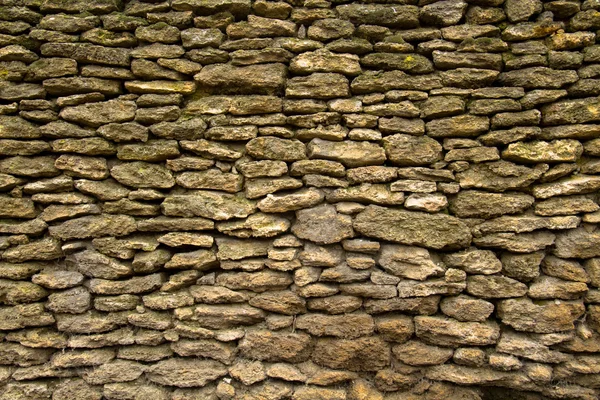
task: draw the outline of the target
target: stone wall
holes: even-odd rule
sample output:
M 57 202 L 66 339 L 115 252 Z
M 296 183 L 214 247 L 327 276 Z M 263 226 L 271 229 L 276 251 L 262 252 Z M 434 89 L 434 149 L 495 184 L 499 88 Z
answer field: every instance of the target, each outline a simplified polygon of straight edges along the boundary
M 369 0 L 361 1 L 291 0 L 272 2 L 261 0 L 0 0 L 0 400 L 280 400 L 366 400 L 597 399 L 600 392 L 600 196 L 600 45 L 595 45 L 600 24 L 600 2 L 596 0 Z

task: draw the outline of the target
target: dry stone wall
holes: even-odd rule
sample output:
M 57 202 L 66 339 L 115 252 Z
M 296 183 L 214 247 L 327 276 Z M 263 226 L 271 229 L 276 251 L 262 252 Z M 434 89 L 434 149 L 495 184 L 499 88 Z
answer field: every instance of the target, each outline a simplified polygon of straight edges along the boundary
M 0 400 L 147 400 L 368 400 L 597 399 L 600 392 L 600 89 L 599 0 L 567 0 L 332 0 L 132 0 L 0 0 Z

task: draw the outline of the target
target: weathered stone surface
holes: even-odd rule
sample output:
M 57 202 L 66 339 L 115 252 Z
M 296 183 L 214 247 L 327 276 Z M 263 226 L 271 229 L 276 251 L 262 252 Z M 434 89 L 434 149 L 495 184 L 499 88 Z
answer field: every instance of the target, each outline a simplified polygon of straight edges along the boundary
M 302 333 L 273 332 L 264 330 L 249 331 L 240 342 L 239 346 L 239 350 L 242 355 L 247 358 L 255 359 L 272 362 L 291 362 L 293 363 L 306 361 L 310 356 L 313 345 L 310 335 Z
M 292 140 L 273 137 L 261 137 L 253 139 L 247 143 L 246 148 L 249 155 L 257 159 L 265 159 L 287 161 L 294 161 L 301 160 L 306 158 L 306 152 L 304 144 L 298 140 Z
M 49 228 L 49 232 L 53 236 L 63 240 L 76 239 L 91 238 L 111 235 L 112 236 L 123 236 L 132 233 L 137 229 L 133 218 L 125 215 L 116 215 L 105 214 L 97 216 L 88 216 L 70 220 L 56 226 Z
M 224 365 L 217 361 L 211 360 L 199 360 L 180 358 L 171 358 L 171 359 L 160 361 L 152 366 L 146 371 L 146 375 L 150 381 L 164 385 L 182 387 L 198 387 L 205 386 L 206 384 L 227 374 L 227 369 Z
M 500 330 L 498 325 L 494 322 L 487 322 L 483 323 L 473 322 L 458 322 L 449 318 L 433 316 L 417 316 L 415 319 L 415 331 L 417 337 L 427 342 L 438 345 L 456 347 L 463 345 L 486 345 L 495 344 L 500 335 Z
M 282 64 L 263 64 L 240 67 L 222 64 L 223 65 L 215 64 L 204 68 L 194 78 L 202 88 L 204 87 L 217 93 L 232 94 L 276 94 L 282 91 L 285 84 L 286 76 L 286 67 Z
M 471 235 L 466 225 L 457 219 L 449 216 L 388 209 L 371 205 L 357 215 L 353 225 L 355 230 L 367 236 L 408 245 L 418 245 L 435 249 L 447 249 L 467 247 L 471 240 Z
M 218 220 L 227 220 L 233 218 L 244 218 L 253 213 L 256 209 L 255 203 L 242 197 L 233 195 L 210 191 L 197 191 L 191 194 L 169 196 L 163 202 L 161 206 L 164 213 L 169 216 L 193 217 L 198 216 Z
M 435 140 L 425 136 L 419 137 L 403 134 L 388 136 L 384 138 L 383 143 L 387 158 L 395 165 L 402 166 L 413 166 L 428 165 L 440 160 L 442 157 L 442 146 Z
M 301 210 L 296 212 L 296 221 L 292 226 L 291 230 L 298 238 L 310 240 L 319 244 L 327 244 L 336 243 L 353 236 L 352 221 L 351 217 L 337 213 L 334 206 L 328 205 L 321 205 L 316 207 Z
M 173 187 L 175 182 L 171 174 L 167 169 L 160 165 L 152 164 L 140 161 L 118 164 L 111 168 L 110 173 L 113 178 L 124 185 L 139 188 L 155 188 L 163 189 Z
M 585 309 L 581 302 L 574 301 L 570 302 L 564 301 L 542 301 L 534 303 L 531 299 L 524 298 L 514 299 L 501 300 L 497 306 L 497 313 L 502 322 L 520 331 L 540 333 L 551 333 L 565 331 L 574 329 L 574 321 L 584 313 Z
M 328 141 L 317 138 L 311 141 L 307 147 L 309 159 L 323 159 L 341 162 L 343 164 L 348 167 L 358 167 L 368 165 L 377 165 L 382 164 L 385 160 L 384 149 L 377 145 L 367 142 L 358 142 L 350 141 L 338 142 Z
M 386 245 L 381 245 L 381 250 L 377 260 L 378 264 L 387 272 L 397 276 L 409 279 L 424 280 L 432 276 L 439 276 L 443 274 L 445 270 L 441 261 L 438 257 L 432 254 L 427 250 L 419 247 L 398 245 Z
M 72 107 L 66 107 L 61 111 L 60 116 L 68 121 L 78 123 L 85 126 L 96 127 L 110 123 L 117 123 L 130 121 L 134 119 L 135 115 L 136 106 L 134 102 L 117 100 L 110 100 L 106 102 L 102 102 L 85 104 Z
M 376 336 L 372 337 L 365 337 L 352 340 L 346 339 L 333 339 L 329 338 L 321 339 L 317 341 L 313 352 L 312 359 L 315 363 L 329 368 L 340 369 L 347 369 L 353 371 L 376 371 L 385 367 L 390 361 L 390 347 L 380 338 Z
M 462 188 L 476 188 L 489 190 L 502 191 L 520 188 L 529 185 L 539 178 L 549 167 L 544 164 L 538 164 L 531 168 L 514 164 L 510 162 L 501 160 L 487 163 L 476 164 L 467 170 L 456 174 Z
M 527 209 L 532 206 L 534 202 L 534 198 L 528 195 L 519 193 L 491 193 L 480 191 L 475 191 L 468 190 L 464 191 L 460 191 L 455 198 L 450 201 L 450 211 L 455 215 L 462 218 L 490 218 L 497 217 L 502 215 L 519 213 Z

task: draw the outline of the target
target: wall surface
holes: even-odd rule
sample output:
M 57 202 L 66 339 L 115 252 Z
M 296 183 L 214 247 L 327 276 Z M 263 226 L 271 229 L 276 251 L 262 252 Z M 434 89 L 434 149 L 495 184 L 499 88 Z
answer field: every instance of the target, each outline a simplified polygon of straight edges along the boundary
M 0 0 L 0 400 L 33 400 L 368 400 L 597 399 L 600 391 L 600 45 L 595 45 L 600 24 L 600 1 L 565 0 L 372 0 L 360 1 L 293 0 L 278 2 L 239 0 Z

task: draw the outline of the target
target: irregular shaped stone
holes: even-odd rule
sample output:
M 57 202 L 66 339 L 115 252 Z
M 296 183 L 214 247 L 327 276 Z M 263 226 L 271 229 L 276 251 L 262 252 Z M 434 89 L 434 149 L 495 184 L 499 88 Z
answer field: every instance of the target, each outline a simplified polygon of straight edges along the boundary
M 304 144 L 298 140 L 292 139 L 283 139 L 269 136 L 267 137 L 261 137 L 250 140 L 246 145 L 246 149 L 249 155 L 257 159 L 266 159 L 286 161 L 294 161 L 301 160 L 306 158 L 306 152 Z
M 565 140 L 557 140 L 550 142 L 540 141 L 511 143 L 502 153 L 502 158 L 512 161 L 530 163 L 557 162 L 574 162 L 580 157 L 583 151 L 583 147 L 579 141 L 567 139 Z
M 117 279 L 131 275 L 132 271 L 131 267 L 127 264 L 111 258 L 96 251 L 90 249 L 67 256 L 67 265 L 72 265 L 81 273 L 86 276 L 107 279 Z
M 68 121 L 77 123 L 85 126 L 98 127 L 105 124 L 114 123 L 125 122 L 133 120 L 135 116 L 136 106 L 134 102 L 130 101 L 115 100 L 103 102 L 89 103 L 72 107 L 66 107 L 60 113 L 60 117 Z
M 390 361 L 390 350 L 389 345 L 377 336 L 351 339 L 337 339 L 329 338 L 319 339 L 316 344 L 313 352 L 312 359 L 316 364 L 335 369 L 344 369 L 352 371 L 377 371 L 388 365 Z
M 352 220 L 349 216 L 336 213 L 335 206 L 327 205 L 322 205 L 315 207 L 301 210 L 296 212 L 296 221 L 291 229 L 296 236 L 302 239 L 307 239 L 319 244 L 329 244 L 336 243 L 348 238 L 351 238 L 354 234 L 352 227 Z
M 428 250 L 417 247 L 397 245 L 389 245 L 387 244 L 382 246 L 377 261 L 378 263 L 385 271 L 394 275 L 409 279 L 421 280 L 425 280 L 431 276 L 441 276 L 445 271 L 443 265 L 438 257 L 430 253 Z
M 417 245 L 437 249 L 447 249 L 467 247 L 471 240 L 471 235 L 467 226 L 457 219 L 446 215 L 434 215 L 425 213 L 388 209 L 382 207 L 370 205 L 365 210 L 358 214 L 354 222 L 354 229 L 366 236 L 408 245 Z
M 290 194 L 275 195 L 271 194 L 257 203 L 257 207 L 263 212 L 268 213 L 279 213 L 301 209 L 314 206 L 323 201 L 325 195 L 319 190 L 312 187 L 310 188 L 305 188 Z
M 539 333 L 551 333 L 571 330 L 574 329 L 574 321 L 584 313 L 585 309 L 581 302 L 573 301 L 541 301 L 534 303 L 530 299 L 524 298 L 510 299 L 499 301 L 497 307 L 497 314 L 503 323 L 511 326 L 515 329 L 521 331 Z
M 403 134 L 395 134 L 397 135 L 386 136 L 383 140 L 383 146 L 385 150 L 387 158 L 395 165 L 404 166 L 411 166 L 428 165 L 434 163 L 442 158 L 442 146 L 435 140 L 425 136 L 419 137 Z
M 139 188 L 153 188 L 164 189 L 169 188 L 175 185 L 175 181 L 170 171 L 161 165 L 154 164 L 139 161 L 135 162 L 125 163 L 118 164 L 111 168 L 110 173 L 113 178 L 124 185 Z
M 556 238 L 555 248 L 553 252 L 557 257 L 564 258 L 590 258 L 600 256 L 600 251 L 598 248 L 598 243 L 600 243 L 600 235 L 595 228 L 591 229 L 579 228 L 565 231 L 558 234 Z
M 465 171 L 457 174 L 461 187 L 466 189 L 477 188 L 498 191 L 502 191 L 526 187 L 541 177 L 543 173 L 547 171 L 548 166 L 544 164 L 538 164 L 531 168 L 514 164 L 510 162 L 501 160 L 487 163 L 475 164 Z
M 291 291 L 276 291 L 274 292 L 266 292 L 258 295 L 249 300 L 249 304 L 255 307 L 268 311 L 286 315 L 291 315 L 302 314 L 306 312 L 306 301 Z
M 314 73 L 305 77 L 293 77 L 286 82 L 285 93 L 287 97 L 294 98 L 305 98 L 324 99 L 349 96 L 350 92 L 348 79 L 344 76 L 340 74 L 328 73 Z
M 159 288 L 165 280 L 164 274 L 157 273 L 150 275 L 133 277 L 125 280 L 116 281 L 100 279 L 91 279 L 87 285 L 91 293 L 98 294 L 118 295 L 123 294 L 136 294 L 150 292 Z
M 306 361 L 310 356 L 313 345 L 311 337 L 308 334 L 300 333 L 276 332 L 264 330 L 254 330 L 246 333 L 245 337 L 241 340 L 238 347 L 241 355 L 247 358 L 271 362 L 279 362 L 296 363 Z
M 217 283 L 230 289 L 235 290 L 250 290 L 261 293 L 270 290 L 282 290 L 287 288 L 293 281 L 290 274 L 278 271 L 266 270 L 267 271 L 251 272 L 244 272 L 226 273 L 220 274 L 217 278 Z
M 219 362 L 214 360 L 203 360 L 183 358 L 172 358 L 160 361 L 147 369 L 145 373 L 148 379 L 153 382 L 163 385 L 182 387 L 201 387 L 227 374 L 227 370 L 226 366 Z
M 49 237 L 47 237 L 42 239 L 23 244 L 12 247 L 2 253 L 2 258 L 7 261 L 12 262 L 20 262 L 32 260 L 54 260 L 59 258 L 63 255 L 61 246 L 59 241 Z
M 576 82 L 578 77 L 575 71 L 568 71 L 556 70 L 544 67 L 534 67 L 510 71 L 501 73 L 498 78 L 499 83 L 505 86 L 509 86 L 522 87 L 526 89 L 559 89 L 567 84 Z
M 457 196 L 450 201 L 450 211 L 457 216 L 463 218 L 493 218 L 508 214 L 513 214 L 522 212 L 532 206 L 534 202 L 534 198 L 528 195 L 519 193 L 490 193 L 481 191 L 463 190 L 458 193 Z
M 299 74 L 307 74 L 316 72 L 337 73 L 354 76 L 362 73 L 358 56 L 354 55 L 346 54 L 333 53 L 328 50 L 320 49 L 313 52 L 305 52 L 293 58 L 290 62 L 289 68 L 291 72 Z
M 282 91 L 285 84 L 286 74 L 286 67 L 282 64 L 260 64 L 241 67 L 237 67 L 227 64 L 213 64 L 205 67 L 194 78 L 202 88 L 204 87 L 216 93 L 231 94 L 276 94 Z
M 55 167 L 55 158 L 48 156 L 32 157 L 17 156 L 13 157 L 3 158 L 0 162 L 0 172 L 2 173 L 20 176 L 37 177 L 51 177 L 60 175 L 60 170 Z
M 304 329 L 314 336 L 332 336 L 349 339 L 356 338 L 363 336 L 367 336 L 373 333 L 374 329 L 374 323 L 372 317 L 367 314 L 354 313 L 337 316 L 333 316 L 320 314 L 308 314 L 297 317 L 296 327 L 300 329 Z
M 415 6 L 395 6 L 379 4 L 350 4 L 337 6 L 336 9 L 342 19 L 348 20 L 356 25 L 365 24 L 379 25 L 405 29 L 414 28 L 418 26 L 418 8 Z
M 561 179 L 557 181 L 533 186 L 533 193 L 536 198 L 546 199 L 554 196 L 567 195 L 582 194 L 595 192 L 600 186 L 600 180 L 597 176 L 589 175 L 579 174 L 577 175 Z
M 340 142 L 328 141 L 317 138 L 312 140 L 307 147 L 309 159 L 323 159 L 337 161 L 348 167 L 358 167 L 368 165 L 376 165 L 383 164 L 385 157 L 384 149 L 374 143 L 364 142 L 348 141 Z
M 256 209 L 255 203 L 242 197 L 233 195 L 210 191 L 197 191 L 192 194 L 178 195 L 168 196 L 163 202 L 161 206 L 164 213 L 169 216 L 178 216 L 189 217 L 200 216 L 217 220 L 225 220 L 233 218 L 244 218 L 253 213 Z
M 499 327 L 495 322 L 491 321 L 481 323 L 477 322 L 459 322 L 446 317 L 434 316 L 418 316 L 414 318 L 416 336 L 425 341 L 432 344 L 453 347 L 458 347 L 462 345 L 468 345 L 483 346 L 496 344 L 500 336 L 500 331 Z
M 469 115 L 463 115 L 459 116 L 439 119 L 425 123 L 428 136 L 435 138 L 444 137 L 470 137 L 477 136 L 489 130 L 489 119 L 485 117 Z

